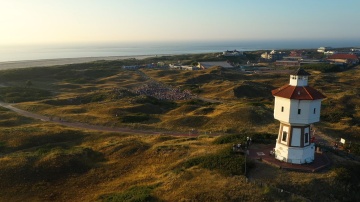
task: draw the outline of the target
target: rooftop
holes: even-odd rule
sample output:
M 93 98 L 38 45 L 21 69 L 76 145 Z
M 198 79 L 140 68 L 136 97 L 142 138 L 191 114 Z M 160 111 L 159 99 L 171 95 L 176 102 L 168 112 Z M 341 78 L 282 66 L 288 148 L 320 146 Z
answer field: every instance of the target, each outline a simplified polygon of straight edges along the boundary
M 355 55 L 351 54 L 335 54 L 330 56 L 329 55 L 328 59 L 357 59 L 359 58 Z
M 233 66 L 227 62 L 225 61 L 216 61 L 212 62 L 199 62 L 200 64 L 200 66 L 202 66 L 207 69 L 208 68 L 216 66 L 219 66 L 225 68 L 233 68 Z
M 314 100 L 327 98 L 322 93 L 313 88 L 309 86 L 293 86 L 288 84 L 272 91 L 272 95 L 274 96 L 281 97 L 289 99 L 304 100 Z

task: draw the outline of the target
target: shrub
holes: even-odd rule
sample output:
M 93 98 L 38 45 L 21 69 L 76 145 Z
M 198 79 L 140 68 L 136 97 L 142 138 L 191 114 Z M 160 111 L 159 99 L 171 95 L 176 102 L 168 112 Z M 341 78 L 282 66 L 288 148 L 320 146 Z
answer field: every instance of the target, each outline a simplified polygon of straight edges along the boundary
M 244 81 L 241 85 L 234 87 L 233 92 L 234 92 L 234 96 L 238 98 L 265 98 L 272 99 L 271 90 L 275 88 L 274 87 L 270 85 L 265 84 L 256 82 Z
M 151 195 L 151 193 L 154 188 L 150 186 L 135 186 L 121 193 L 115 193 L 103 195 L 99 197 L 100 200 L 104 202 L 131 202 L 147 202 L 158 201 L 156 198 Z
M 122 123 L 135 123 L 147 121 L 151 118 L 150 117 L 148 114 L 137 113 L 139 114 L 132 115 L 128 115 L 121 117 L 120 118 Z
M 242 142 L 246 142 L 247 137 L 251 137 L 252 141 L 252 142 L 259 143 L 273 143 L 277 136 L 276 134 L 264 133 L 243 133 L 239 134 L 236 134 L 224 135 L 217 138 L 212 142 L 215 144 L 224 144 Z
M 306 69 L 310 69 L 320 71 L 324 73 L 335 72 L 340 72 L 344 70 L 345 68 L 342 66 L 331 64 L 310 64 L 308 65 L 304 65 L 303 68 Z
M 231 148 L 229 147 L 228 147 L 223 150 L 222 150 L 217 153 L 204 156 L 197 157 L 190 159 L 183 164 L 184 168 L 189 168 L 194 166 L 198 166 L 211 170 L 217 170 L 224 175 L 228 176 L 233 175 L 243 175 L 245 170 L 245 160 L 244 156 L 233 153 Z M 254 167 L 254 163 L 251 160 L 247 159 L 246 162 L 247 170 L 249 170 Z
M 45 90 L 33 88 L 17 87 L 2 87 L 4 88 L 0 88 L 0 98 L 2 101 L 9 102 L 19 102 L 32 101 L 45 99 L 50 97 L 52 92 Z
M 215 144 L 224 144 L 237 142 L 241 141 L 239 142 L 245 141 L 247 136 L 246 135 L 248 134 L 230 134 L 228 135 L 224 135 L 217 138 L 212 142 Z

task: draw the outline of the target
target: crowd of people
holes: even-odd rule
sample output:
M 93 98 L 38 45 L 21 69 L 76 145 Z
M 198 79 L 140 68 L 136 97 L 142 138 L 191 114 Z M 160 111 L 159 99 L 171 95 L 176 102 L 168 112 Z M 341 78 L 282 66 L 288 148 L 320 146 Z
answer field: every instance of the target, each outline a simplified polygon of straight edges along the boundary
M 169 86 L 164 86 L 166 85 L 156 82 L 151 82 L 143 85 L 133 90 L 136 94 L 145 95 L 154 97 L 160 100 L 170 100 L 174 101 L 179 100 L 184 100 L 191 99 L 192 95 L 190 91 L 188 90 L 182 90 L 179 88 L 173 88 Z

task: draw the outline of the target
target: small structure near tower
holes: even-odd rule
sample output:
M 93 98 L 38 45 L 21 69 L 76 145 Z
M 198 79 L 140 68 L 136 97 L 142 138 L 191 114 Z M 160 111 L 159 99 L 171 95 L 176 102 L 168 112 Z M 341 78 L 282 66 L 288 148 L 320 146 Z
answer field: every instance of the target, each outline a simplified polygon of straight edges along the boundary
M 282 161 L 295 164 L 299 164 L 310 163 L 314 161 L 315 151 L 315 145 L 311 141 L 311 133 L 310 124 L 320 121 L 320 116 L 321 102 L 325 97 L 323 94 L 308 85 L 308 77 L 310 74 L 303 69 L 300 68 L 290 75 L 290 83 L 278 89 L 272 90 L 272 94 L 275 98 L 274 114 L 274 118 L 280 121 L 279 131 L 275 149 L 275 158 Z

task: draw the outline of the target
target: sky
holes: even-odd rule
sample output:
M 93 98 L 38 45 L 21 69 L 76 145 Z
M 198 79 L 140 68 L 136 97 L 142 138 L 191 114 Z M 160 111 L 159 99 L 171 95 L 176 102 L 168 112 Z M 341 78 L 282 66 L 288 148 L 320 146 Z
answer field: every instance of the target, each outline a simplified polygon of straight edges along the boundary
M 274 40 L 308 40 L 327 39 L 360 40 L 360 0 L 240 0 L 0 0 L 0 46 L 11 45 L 40 44 L 127 42 L 186 41 Z

